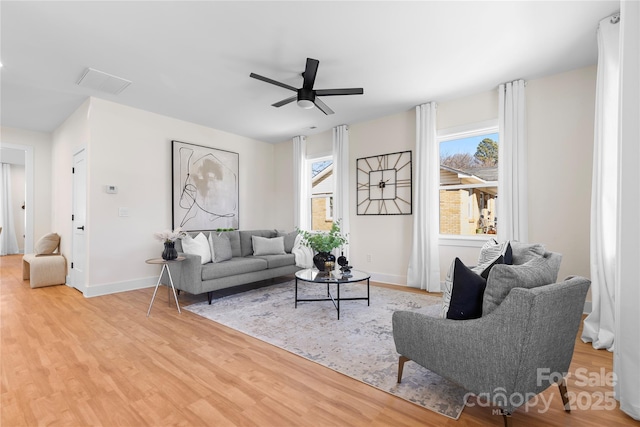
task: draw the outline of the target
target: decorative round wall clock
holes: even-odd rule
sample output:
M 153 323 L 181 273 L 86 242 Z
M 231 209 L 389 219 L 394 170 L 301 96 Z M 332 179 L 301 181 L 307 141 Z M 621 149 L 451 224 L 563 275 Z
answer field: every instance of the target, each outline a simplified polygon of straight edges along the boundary
M 406 151 L 361 158 L 357 159 L 357 215 L 410 215 L 412 211 L 412 160 L 411 151 Z

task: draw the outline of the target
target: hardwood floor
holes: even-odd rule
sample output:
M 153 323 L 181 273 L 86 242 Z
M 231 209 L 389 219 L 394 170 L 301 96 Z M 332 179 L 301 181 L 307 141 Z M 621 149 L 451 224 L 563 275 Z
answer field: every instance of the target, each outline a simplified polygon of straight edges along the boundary
M 476 406 L 465 408 L 459 420 L 452 420 L 407 402 L 297 356 L 185 311 L 178 315 L 175 306 L 168 306 L 168 297 L 164 287 L 159 291 L 150 318 L 145 317 L 153 289 L 147 289 L 87 299 L 74 289 L 64 286 L 33 289 L 21 277 L 21 256 L 0 257 L 1 408 L 0 425 L 7 427 L 47 425 L 66 426 L 253 426 L 502 426 L 502 418 L 492 414 L 491 408 Z M 564 413 L 557 388 L 553 386 L 542 394 L 546 399 L 552 398 L 549 410 L 543 413 L 544 405 L 518 410 L 512 419 L 515 426 L 612 426 L 637 424 L 617 408 L 610 410 L 587 409 L 585 399 L 613 390 L 608 385 L 583 385 L 584 375 L 577 381 L 571 377 L 568 382 L 569 391 L 585 398 L 575 400 L 580 408 Z M 577 339 L 571 373 L 581 368 L 588 372 L 612 371 L 612 354 L 597 350 Z M 196 297 L 182 294 L 180 298 L 181 305 L 207 299 L 204 295 Z

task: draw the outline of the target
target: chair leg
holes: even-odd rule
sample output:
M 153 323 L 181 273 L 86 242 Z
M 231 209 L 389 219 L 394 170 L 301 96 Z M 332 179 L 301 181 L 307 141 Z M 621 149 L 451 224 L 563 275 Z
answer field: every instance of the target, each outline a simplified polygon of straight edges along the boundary
M 566 384 L 566 380 L 567 379 L 563 378 L 562 379 L 558 384 L 559 392 L 560 392 L 565 411 L 570 412 L 571 410 L 568 396 Z
M 209 291 L 211 292 L 207 292 L 208 304 L 211 305 L 212 303 L 213 292 Z
M 508 411 L 501 410 L 504 422 L 504 427 L 511 427 L 512 425 L 512 420 L 511 413 L 507 412 Z
M 399 359 L 398 370 L 398 377 L 397 382 L 400 383 L 401 383 L 402 376 L 403 372 L 403 369 L 405 362 L 409 361 L 410 359 L 404 356 L 400 355 Z

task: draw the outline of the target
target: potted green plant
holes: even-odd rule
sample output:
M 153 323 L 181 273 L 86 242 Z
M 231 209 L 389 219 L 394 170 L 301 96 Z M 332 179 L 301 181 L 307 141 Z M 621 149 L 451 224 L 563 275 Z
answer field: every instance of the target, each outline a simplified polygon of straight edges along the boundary
M 334 249 L 347 244 L 347 240 L 345 236 L 340 233 L 340 220 L 333 222 L 331 229 L 328 231 L 310 231 L 298 230 L 301 235 L 301 243 L 317 252 L 313 259 L 314 264 L 320 271 L 324 271 L 325 267 L 325 262 L 335 262 L 335 256 L 330 252 Z

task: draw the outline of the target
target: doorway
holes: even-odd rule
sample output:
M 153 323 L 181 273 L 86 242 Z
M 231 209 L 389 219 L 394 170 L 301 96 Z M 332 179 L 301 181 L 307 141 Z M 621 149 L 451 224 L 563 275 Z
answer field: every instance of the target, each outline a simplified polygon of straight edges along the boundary
M 1 148 L 15 150 L 24 151 L 24 169 L 25 191 L 24 216 L 25 214 L 24 249 L 24 253 L 33 253 L 34 239 L 34 213 L 33 209 L 34 203 L 34 147 L 25 145 L 17 144 L 2 143 Z
M 82 149 L 73 155 L 73 186 L 72 237 L 71 280 L 72 286 L 83 293 L 86 285 L 86 199 L 86 150 Z

